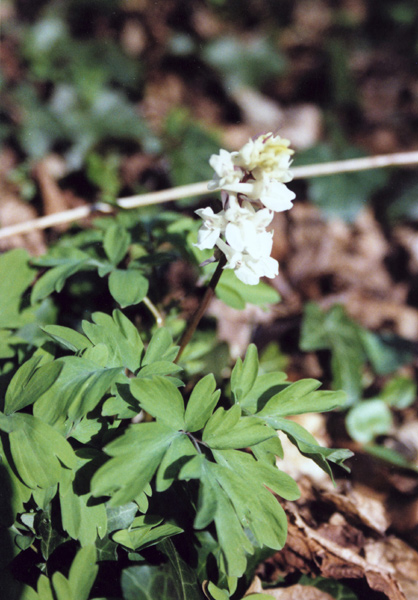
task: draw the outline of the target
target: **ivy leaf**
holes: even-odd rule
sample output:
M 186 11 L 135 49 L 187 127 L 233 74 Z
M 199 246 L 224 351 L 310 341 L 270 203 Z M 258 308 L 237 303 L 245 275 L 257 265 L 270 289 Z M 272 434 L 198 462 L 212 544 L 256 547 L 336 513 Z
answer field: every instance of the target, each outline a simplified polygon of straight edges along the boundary
M 178 600 L 177 591 L 174 584 L 172 576 L 166 565 L 159 566 L 141 565 L 127 568 L 122 572 L 121 583 L 122 591 L 124 600 L 154 600 L 158 598 L 160 600 Z
M 109 278 L 109 290 L 114 299 L 115 299 L 122 308 L 133 305 L 139 304 L 144 299 L 148 292 L 149 282 L 137 269 L 124 270 L 118 269 L 111 272 Z
M 36 514 L 34 524 L 37 537 L 40 537 L 41 541 L 40 547 L 43 558 L 47 560 L 57 547 L 64 543 L 68 538 L 63 537 L 58 530 L 57 524 L 52 522 L 51 508 L 50 504 L 47 509 Z
M 23 482 L 32 489 L 41 488 L 49 488 L 61 480 L 65 467 L 73 469 L 76 463 L 75 454 L 69 443 L 54 429 L 50 425 L 31 415 L 22 413 L 17 413 L 7 417 L 11 428 L 9 436 L 10 449 L 14 465 Z
M 105 450 L 112 458 L 101 467 L 93 477 L 91 485 L 93 496 L 112 495 L 108 506 L 116 506 L 125 504 L 137 498 L 151 480 L 159 465 L 166 451 L 174 439 L 181 434 L 170 427 L 157 422 L 134 424 L 126 430 L 124 434 L 107 445 Z

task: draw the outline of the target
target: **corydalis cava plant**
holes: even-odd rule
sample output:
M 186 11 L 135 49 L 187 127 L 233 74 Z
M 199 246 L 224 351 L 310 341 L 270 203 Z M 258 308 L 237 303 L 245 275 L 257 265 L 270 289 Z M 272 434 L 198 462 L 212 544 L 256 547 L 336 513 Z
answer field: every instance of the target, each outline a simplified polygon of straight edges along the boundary
M 240 280 L 247 284 L 256 285 L 263 276 L 274 278 L 278 273 L 278 262 L 271 256 L 273 232 L 266 229 L 270 224 L 275 212 L 280 212 L 291 208 L 295 194 L 284 185 L 292 179 L 289 169 L 293 152 L 289 147 L 289 141 L 271 133 L 267 133 L 250 140 L 238 151 L 230 153 L 222 148 L 218 155 L 212 155 L 209 161 L 215 172 L 213 178 L 208 185 L 208 189 L 221 191 L 223 209 L 217 214 L 209 207 L 195 211 L 205 221 L 198 233 L 197 247 L 202 250 L 216 247 L 224 254 L 226 262 L 224 268 L 233 269 Z

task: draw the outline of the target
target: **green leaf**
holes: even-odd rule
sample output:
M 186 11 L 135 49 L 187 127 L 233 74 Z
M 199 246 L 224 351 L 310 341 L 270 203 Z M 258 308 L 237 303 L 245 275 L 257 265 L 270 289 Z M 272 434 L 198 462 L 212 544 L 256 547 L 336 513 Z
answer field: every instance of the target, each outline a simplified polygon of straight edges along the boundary
M 352 404 L 360 399 L 362 391 L 362 371 L 365 360 L 365 354 L 359 326 L 347 316 L 343 307 L 338 305 L 333 306 L 327 313 L 323 313 L 319 306 L 313 303 L 308 303 L 305 308 L 305 313 L 302 328 L 300 344 L 302 350 L 307 351 L 322 349 L 329 349 L 331 353 L 331 365 L 333 376 L 333 385 L 335 389 L 342 389 L 348 394 L 348 404 Z
M 75 455 L 69 443 L 55 430 L 50 426 L 34 416 L 27 414 L 16 413 L 8 417 L 12 427 L 9 438 L 12 458 L 18 474 L 27 486 L 33 489 L 51 487 L 63 477 L 64 465 L 71 469 L 75 467 L 76 460 Z
M 125 270 L 118 269 L 110 273 L 109 280 L 109 290 L 114 299 L 119 303 L 122 308 L 140 303 L 144 299 L 148 292 L 149 282 L 137 269 Z
M 91 344 L 85 336 L 75 330 L 65 327 L 57 325 L 45 325 L 42 329 L 64 348 L 76 352 L 84 350 L 91 346 Z
M 398 376 L 390 380 L 384 387 L 379 397 L 383 400 L 390 406 L 394 407 L 400 410 L 407 408 L 413 404 L 417 395 L 417 385 L 410 377 Z
M 80 549 L 76 555 L 71 565 L 68 581 L 71 589 L 72 597 L 75 600 L 88 600 L 89 596 L 98 572 L 98 567 L 96 564 L 96 551 L 94 545 L 90 545 Z
M 134 502 L 130 502 L 124 505 L 115 507 L 107 507 L 107 523 L 108 521 L 107 531 L 110 532 L 120 529 L 125 529 L 129 527 L 133 521 L 138 510 L 138 506 Z
M 217 38 L 205 47 L 204 56 L 207 62 L 221 72 L 226 78 L 227 87 L 238 87 L 259 88 L 270 79 L 282 74 L 286 64 L 284 56 L 278 51 L 273 39 L 269 39 L 264 35 L 255 36 L 250 39 L 241 39 L 241 37 L 229 35 Z
M 16 373 L 11 381 L 6 393 L 4 411 L 7 415 L 17 411 L 33 403 L 45 393 L 53 384 L 57 380 L 62 369 L 62 365 L 55 361 L 49 363 L 36 369 L 42 358 L 37 356 L 24 363 Z
M 168 556 L 169 560 L 170 569 L 176 591 L 176 600 L 203 600 L 203 596 L 200 583 L 197 579 L 195 570 L 181 558 L 180 554 L 177 551 L 171 539 L 167 538 L 160 545 L 161 550 Z
M 235 401 L 239 402 L 242 397 L 249 393 L 255 382 L 257 377 L 259 365 L 257 348 L 254 344 L 250 344 L 247 350 L 244 363 L 238 362 L 231 377 L 231 389 L 234 395 Z
M 86 478 L 85 474 L 88 470 L 91 462 L 96 454 L 90 451 L 82 456 L 78 452 L 77 461 L 77 472 L 74 480 L 68 475 L 63 477 L 59 486 L 59 491 L 62 525 L 63 529 L 74 539 L 79 541 L 81 546 L 85 547 L 95 542 L 98 536 L 103 539 L 107 529 L 107 512 L 104 504 L 93 503 L 89 489 L 90 480 Z
M 163 458 L 157 472 L 156 483 L 156 491 L 161 492 L 167 490 L 178 476 L 180 469 L 189 459 L 197 454 L 197 452 L 191 440 L 185 435 L 176 437 L 168 448 L 166 453 Z
M 124 367 L 134 372 L 140 367 L 143 351 L 143 343 L 137 329 L 125 315 L 120 310 L 114 310 L 112 316 L 99 312 L 92 313 L 92 322 L 82 321 L 82 329 L 93 345 L 104 344 L 107 348 L 109 352 L 108 367 Z
M 383 399 L 372 399 L 370 400 L 364 400 L 351 408 L 346 417 L 346 424 L 347 430 L 352 439 L 361 443 L 367 443 L 373 440 L 377 436 L 383 434 L 387 434 L 391 428 L 393 423 L 392 415 L 390 409 Z
M 185 428 L 184 413 L 184 402 L 182 396 L 174 384 L 170 382 L 167 378 L 160 376 L 155 376 L 151 379 L 146 379 L 140 378 L 132 379 L 130 383 L 130 389 L 132 394 L 138 400 L 141 407 L 159 421 L 176 430 L 181 430 Z
M 157 566 L 142 565 L 140 566 L 134 566 L 123 570 L 121 580 L 122 591 L 124 600 L 163 600 L 178 600 L 177 592 L 171 574 L 167 568 L 167 565 Z
M 34 279 L 35 270 L 29 266 L 29 255 L 27 251 L 23 249 L 15 249 L 0 255 L 0 328 L 15 328 L 23 326 L 26 322 L 25 314 L 25 310 L 22 310 L 22 296 Z
M 32 303 L 42 300 L 48 296 L 54 291 L 59 292 L 62 290 L 67 279 L 78 271 L 83 269 L 90 260 L 89 255 L 75 248 L 60 248 L 55 251 L 56 256 L 49 258 L 48 256 L 43 259 L 37 259 L 35 263 L 42 266 L 49 266 L 56 265 L 44 274 L 35 284 L 32 290 L 31 299 Z
M 171 428 L 158 422 L 134 424 L 119 437 L 106 446 L 105 450 L 112 458 L 100 468 L 93 477 L 91 487 L 94 496 L 111 495 L 109 506 L 116 506 L 125 504 L 137 498 L 151 480 L 159 465 L 166 451 L 175 437 L 180 435 Z
M 41 542 L 40 546 L 42 555 L 45 560 L 49 558 L 56 548 L 66 541 L 66 538 L 60 535 L 58 523 L 56 523 L 51 510 L 51 504 L 44 511 L 36 513 L 34 524 L 37 536 L 40 538 Z
M 142 362 L 142 367 L 161 360 L 172 361 L 176 358 L 178 350 L 178 346 L 173 346 L 173 340 L 171 334 L 167 328 L 159 328 L 154 334 L 151 339 Z
M 208 374 L 195 385 L 188 401 L 185 414 L 185 430 L 191 432 L 196 432 L 203 428 L 211 415 L 220 397 L 220 390 L 215 391 L 216 383 L 214 376 L 212 374 Z
M 343 392 L 322 391 L 316 392 L 315 390 L 320 386 L 320 382 L 312 379 L 304 379 L 289 385 L 284 389 L 273 396 L 257 414 L 258 417 L 271 416 L 277 416 L 281 417 L 290 416 L 312 412 L 321 412 L 333 410 L 338 407 L 346 403 L 346 394 Z
M 107 229 L 104 238 L 103 245 L 107 256 L 114 266 L 119 264 L 125 256 L 128 250 L 131 240 L 130 236 L 124 227 L 116 223 L 112 223 Z
M 388 176 L 383 169 L 336 174 L 331 177 L 316 177 L 309 180 L 309 196 L 315 204 L 321 208 L 328 217 L 338 217 L 350 222 L 354 220 L 361 209 L 367 204 L 372 194 L 386 184 Z M 341 151 L 337 152 L 330 146 L 325 144 L 321 144 L 298 155 L 295 164 L 311 164 L 362 157 L 364 154 L 358 148 L 347 146 Z
M 113 533 L 112 538 L 115 542 L 123 545 L 132 550 L 140 550 L 155 545 L 168 538 L 183 532 L 183 529 L 171 523 L 166 523 L 160 524 L 162 520 L 160 517 L 156 519 L 148 515 L 144 515 L 135 519 L 132 525 L 129 529 L 120 530 Z
M 273 372 L 264 374 L 258 376 L 252 387 L 239 401 L 240 406 L 248 412 L 253 413 L 257 412 L 269 399 L 288 385 L 286 381 L 287 375 L 281 372 Z M 239 384 L 236 383 L 232 384 L 234 373 L 236 367 L 235 365 L 231 378 L 231 388 Z
M 121 375 L 121 368 L 101 368 L 95 363 L 80 357 L 71 356 L 60 359 L 56 362 L 62 365 L 61 373 L 53 385 L 39 398 L 34 407 L 34 414 L 48 423 L 53 424 L 67 415 L 76 422 L 96 407 L 110 387 Z M 60 402 L 55 402 L 58 395 Z
M 266 309 L 269 305 L 276 304 L 280 301 L 280 296 L 274 288 L 264 282 L 260 282 L 256 285 L 249 285 L 245 284 L 238 279 L 233 270 L 225 269 L 222 274 L 221 278 L 215 290 L 217 297 L 225 303 L 233 308 L 240 310 L 245 308 L 246 304 L 251 304 L 260 306 Z
M 300 452 L 305 456 L 309 457 L 319 466 L 332 478 L 332 472 L 327 461 L 331 461 L 349 471 L 349 468 L 344 465 L 344 461 L 351 457 L 354 454 L 348 450 L 327 448 L 320 446 L 312 435 L 304 428 L 296 422 L 280 417 L 264 417 L 264 420 L 272 427 L 285 433 L 293 444 L 297 446 Z
M 232 424 L 230 415 L 238 409 L 238 414 L 241 413 L 237 404 L 227 411 L 220 407 L 209 421 L 203 432 L 202 439 L 211 449 L 243 448 L 252 446 L 276 436 L 275 431 L 266 426 L 255 417 L 248 416 L 239 418 L 239 420 Z M 215 430 L 212 419 L 216 420 L 217 426 Z

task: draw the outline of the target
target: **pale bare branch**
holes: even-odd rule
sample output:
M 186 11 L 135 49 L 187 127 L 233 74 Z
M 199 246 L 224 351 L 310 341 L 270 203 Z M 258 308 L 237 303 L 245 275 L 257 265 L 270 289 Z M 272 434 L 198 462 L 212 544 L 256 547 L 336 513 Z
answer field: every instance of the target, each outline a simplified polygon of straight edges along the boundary
M 295 167 L 291 170 L 295 179 L 300 179 L 331 175 L 394 166 L 418 165 L 418 151 L 412 151 L 386 155 L 382 155 Z M 111 213 L 115 209 L 111 205 L 103 203 L 97 203 L 92 205 L 84 206 L 6 227 L 0 229 L 0 239 L 26 233 L 38 229 L 44 229 L 65 223 L 70 223 L 84 218 L 94 213 Z M 122 208 L 127 209 L 170 201 L 200 195 L 209 194 L 207 187 L 207 181 L 181 186 L 165 190 L 147 193 L 118 199 L 116 204 Z

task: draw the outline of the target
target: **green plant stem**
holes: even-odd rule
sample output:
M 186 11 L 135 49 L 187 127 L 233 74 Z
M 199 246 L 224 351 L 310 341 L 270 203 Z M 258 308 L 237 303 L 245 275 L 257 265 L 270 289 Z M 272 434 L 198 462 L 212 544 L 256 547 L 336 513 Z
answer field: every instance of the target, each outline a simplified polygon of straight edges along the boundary
M 223 268 L 226 263 L 226 258 L 223 254 L 220 259 L 217 267 L 210 281 L 203 297 L 197 309 L 193 315 L 181 339 L 179 351 L 174 362 L 178 362 L 186 346 L 192 337 L 197 327 L 197 326 L 206 310 L 210 301 L 213 297 L 216 286 L 217 285 L 222 274 Z
M 156 307 L 146 295 L 143 301 L 144 303 L 155 318 L 157 327 L 159 328 L 163 326 L 164 324 L 164 320 L 161 314 Z

